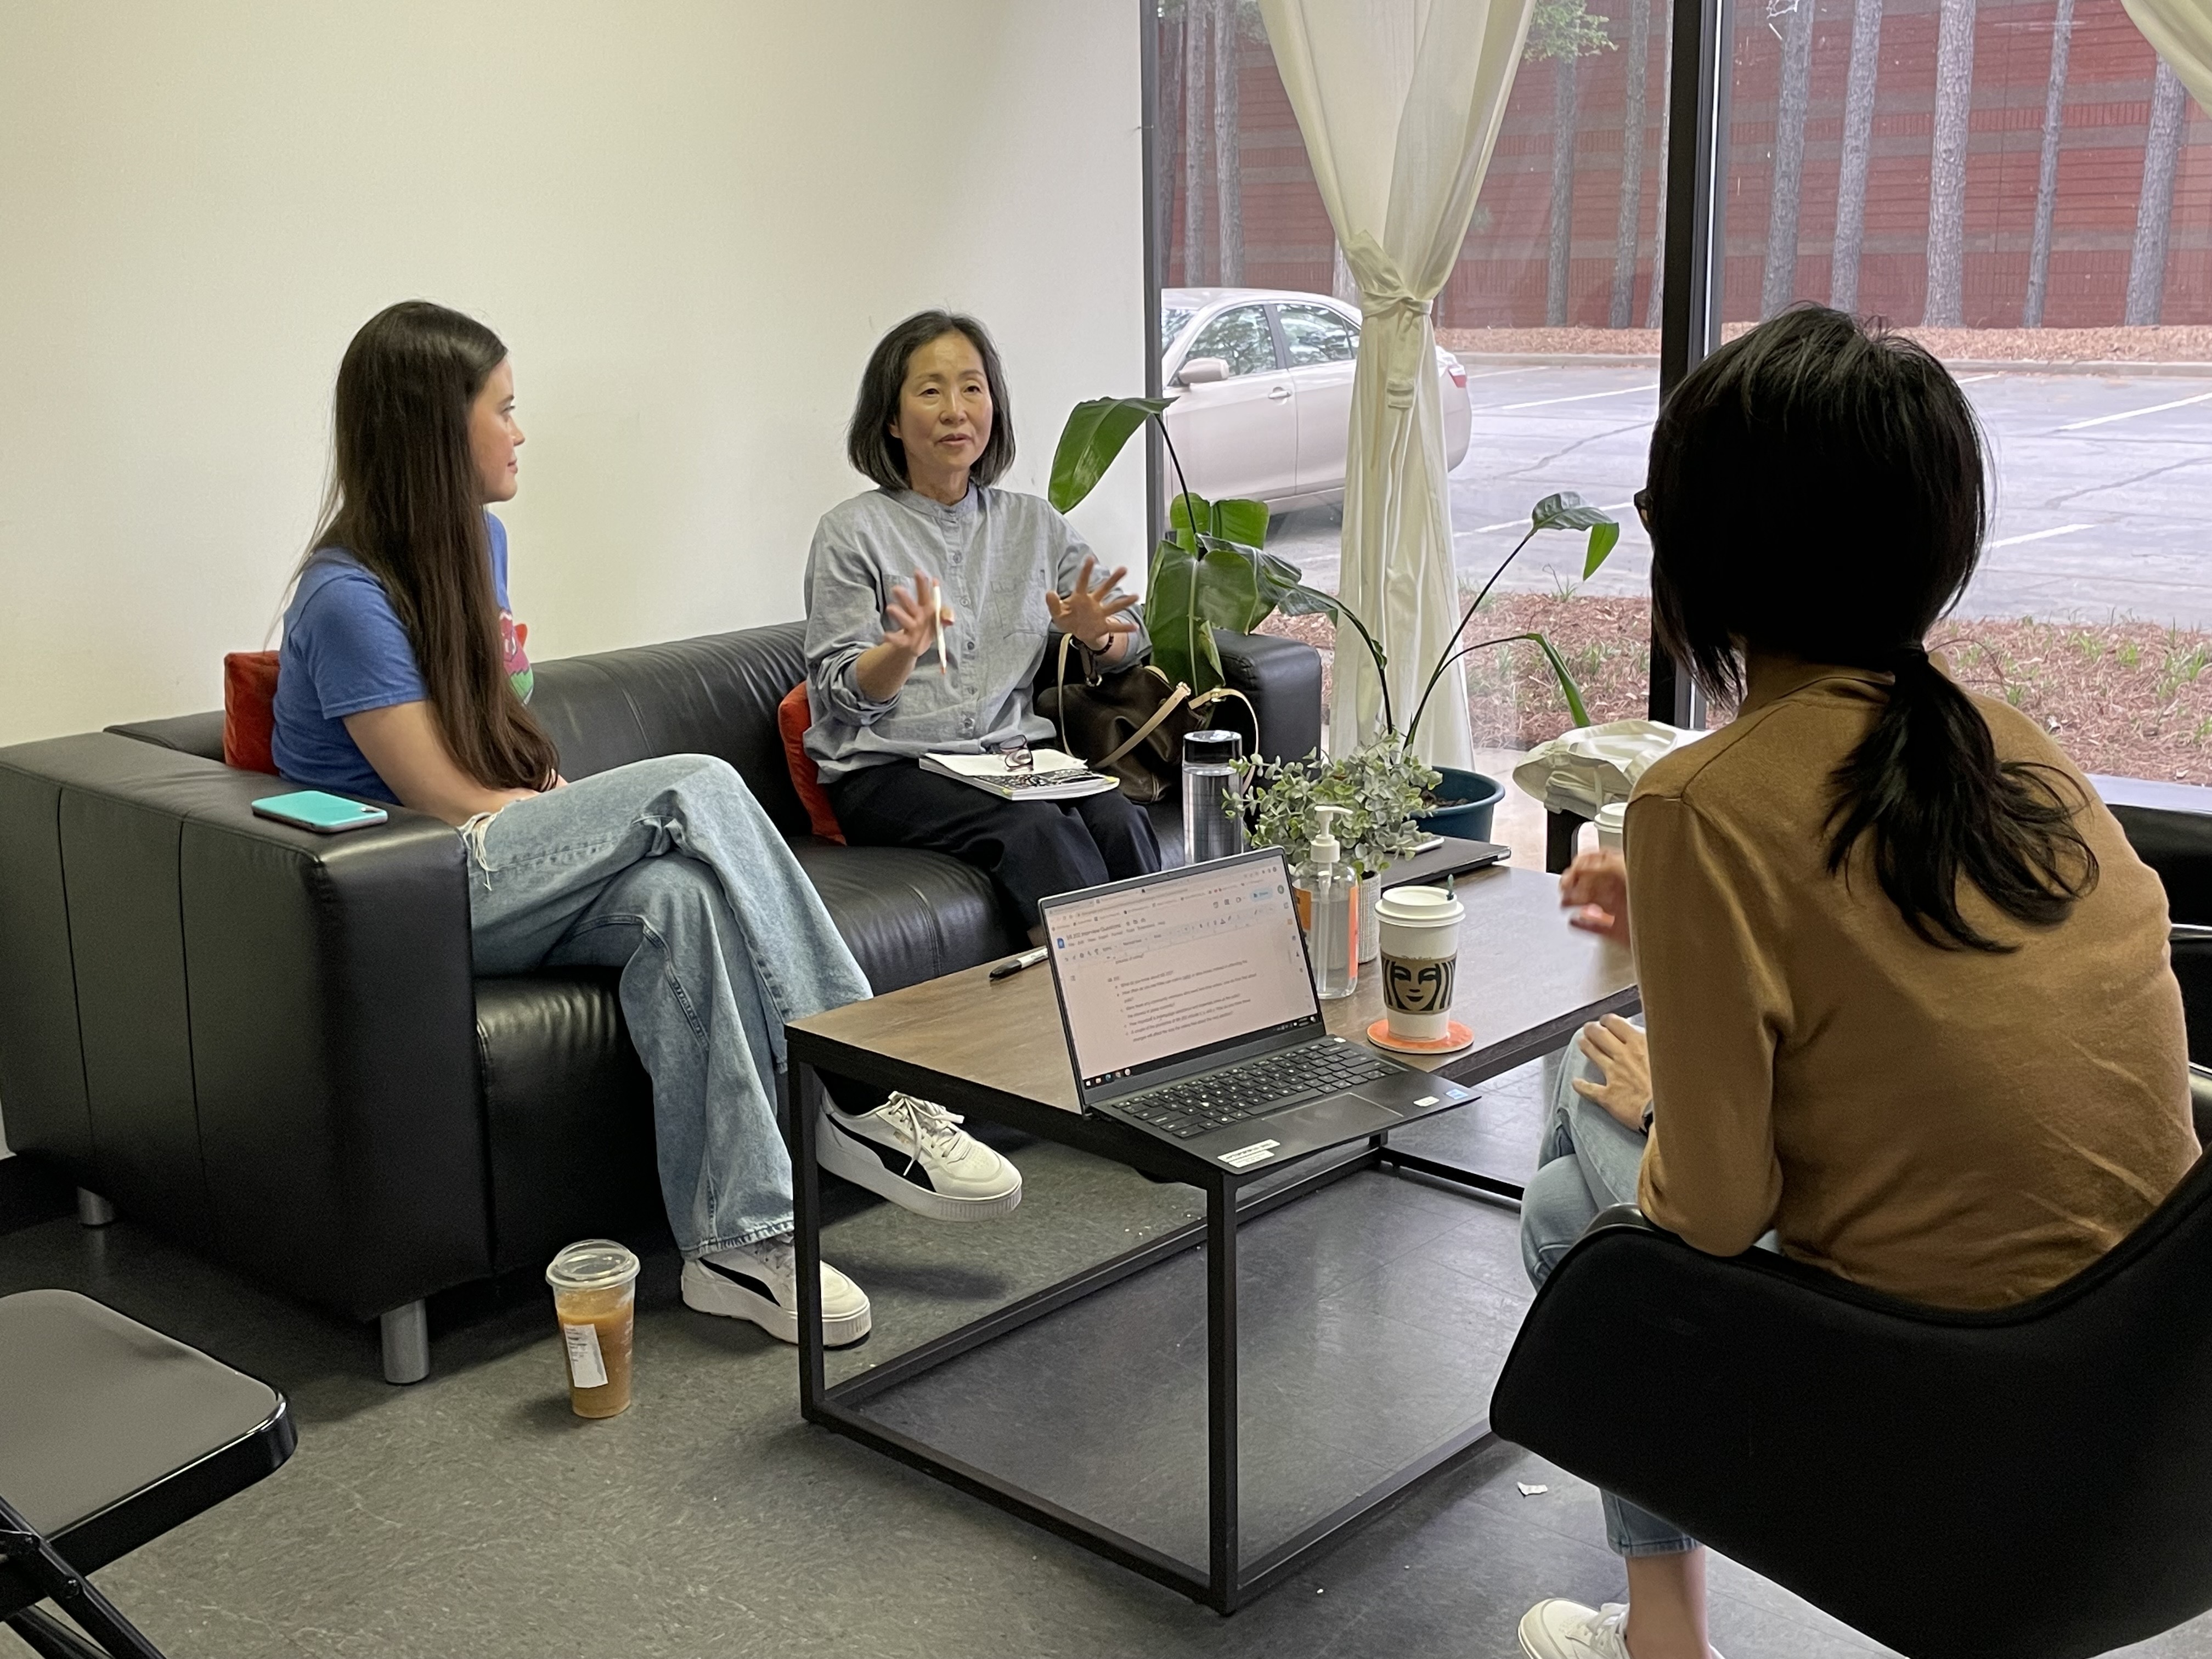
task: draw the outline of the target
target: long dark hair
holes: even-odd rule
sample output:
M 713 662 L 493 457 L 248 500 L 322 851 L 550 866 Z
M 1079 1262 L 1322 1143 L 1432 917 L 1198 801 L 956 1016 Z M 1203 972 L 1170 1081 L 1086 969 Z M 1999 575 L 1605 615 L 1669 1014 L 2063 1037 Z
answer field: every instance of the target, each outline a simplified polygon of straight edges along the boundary
M 455 763 L 489 788 L 547 787 L 557 771 L 557 751 L 513 689 L 503 665 L 481 483 L 470 443 L 471 407 L 507 350 L 494 331 L 459 312 L 415 300 L 389 307 L 359 329 L 342 359 L 334 395 L 334 471 L 322 515 L 307 554 L 342 547 L 380 579 L 411 642 L 438 728 Z
M 986 328 L 974 317 L 939 309 L 919 312 L 896 325 L 874 347 L 866 368 L 848 432 L 848 456 L 854 467 L 884 489 L 900 489 L 909 485 L 903 444 L 889 430 L 899 415 L 901 395 L 910 358 L 915 350 L 950 332 L 963 335 L 979 353 L 994 407 L 992 432 L 970 468 L 970 479 L 978 485 L 989 486 L 1003 475 L 1016 456 L 1011 406 L 999 355 Z
M 1859 840 L 1870 837 L 1879 883 L 1916 934 L 1930 945 L 1994 951 L 2012 948 L 1981 933 L 1960 911 L 1959 881 L 1970 880 L 2002 915 L 2029 926 L 2057 923 L 2096 883 L 2098 863 L 2076 826 L 2063 772 L 2045 763 L 1998 761 L 1987 721 L 1969 697 L 1927 658 L 1923 636 L 1963 590 L 1976 568 L 1986 520 L 1983 441 L 1971 406 L 1950 375 L 1925 349 L 1824 307 L 1803 306 L 1783 313 L 1714 351 L 1680 383 L 1662 408 L 1651 440 L 1649 495 L 1655 625 L 1662 642 L 1686 659 L 1711 695 L 1741 700 L 1747 649 L 1888 672 L 1894 679 L 1874 727 L 1833 773 L 1826 865 L 1843 872 Z

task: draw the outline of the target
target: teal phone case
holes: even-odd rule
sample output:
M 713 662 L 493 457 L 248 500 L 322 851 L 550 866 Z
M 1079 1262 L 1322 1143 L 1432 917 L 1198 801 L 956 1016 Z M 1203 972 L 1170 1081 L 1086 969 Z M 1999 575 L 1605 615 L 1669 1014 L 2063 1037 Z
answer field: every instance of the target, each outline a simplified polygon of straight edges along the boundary
M 321 791 L 307 790 L 254 800 L 251 809 L 258 815 L 319 833 L 334 833 L 386 823 L 389 815 L 383 810 Z

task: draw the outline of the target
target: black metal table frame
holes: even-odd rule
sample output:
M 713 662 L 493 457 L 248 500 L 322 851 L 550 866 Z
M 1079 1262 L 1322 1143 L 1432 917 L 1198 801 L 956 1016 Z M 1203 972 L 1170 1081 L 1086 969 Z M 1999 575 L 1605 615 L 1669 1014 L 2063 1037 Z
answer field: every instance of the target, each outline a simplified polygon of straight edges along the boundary
M 1304 1161 L 1322 1166 L 1248 1198 L 1243 1194 L 1288 1171 L 1232 1172 L 1104 1118 L 1080 1115 L 791 1029 L 786 1103 L 793 1156 L 803 1418 L 857 1441 L 1227 1615 L 1303 1568 L 1357 1524 L 1492 1440 L 1486 1413 L 1253 1561 L 1243 1561 L 1239 1522 L 1237 1231 L 1239 1225 L 1356 1173 L 1377 1168 L 1450 1185 L 1475 1199 L 1517 1208 L 1522 1188 L 1510 1181 L 1394 1148 L 1379 1134 L 1348 1158 L 1322 1152 Z M 823 1097 L 817 1067 L 927 1096 L 948 1107 L 1204 1191 L 1206 1215 L 830 1386 L 820 1323 L 820 1177 L 817 1157 L 817 1112 Z M 1205 1247 L 1207 1285 L 1208 1563 L 1202 1570 L 870 1418 L 858 1409 L 869 1399 L 1012 1331 L 1198 1245 Z M 1633 986 L 1512 1040 L 1462 1057 L 1438 1073 L 1461 1084 L 1476 1084 L 1559 1048 L 1582 1023 L 1607 1012 L 1634 1012 L 1639 1002 Z

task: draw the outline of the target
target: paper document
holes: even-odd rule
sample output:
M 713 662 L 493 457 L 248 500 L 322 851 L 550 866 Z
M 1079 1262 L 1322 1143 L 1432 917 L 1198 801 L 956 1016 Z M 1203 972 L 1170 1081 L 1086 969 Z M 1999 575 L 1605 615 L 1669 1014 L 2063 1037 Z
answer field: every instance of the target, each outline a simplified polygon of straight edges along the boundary
M 1120 785 L 1113 777 L 1092 771 L 1076 757 L 1052 748 L 1026 750 L 1033 763 L 1029 768 L 1013 769 L 1001 755 L 929 753 L 919 762 L 923 769 L 966 782 L 1006 799 L 1049 801 L 1072 799 L 1116 790 Z

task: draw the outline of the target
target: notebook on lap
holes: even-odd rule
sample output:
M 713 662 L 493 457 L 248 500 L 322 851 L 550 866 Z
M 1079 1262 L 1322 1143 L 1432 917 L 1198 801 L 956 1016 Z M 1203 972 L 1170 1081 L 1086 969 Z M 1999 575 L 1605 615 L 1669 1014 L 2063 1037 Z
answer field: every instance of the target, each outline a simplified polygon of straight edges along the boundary
M 1083 1106 L 1235 1170 L 1283 1161 L 1376 1133 L 1467 1103 L 1474 1091 L 1328 1032 L 1310 973 L 1284 854 L 1273 848 L 1059 896 L 1042 906 L 1054 983 Z

